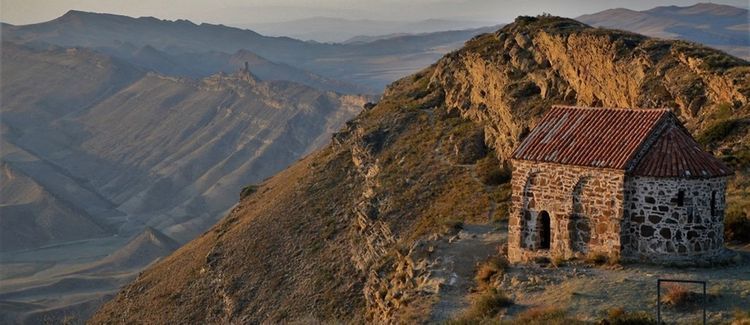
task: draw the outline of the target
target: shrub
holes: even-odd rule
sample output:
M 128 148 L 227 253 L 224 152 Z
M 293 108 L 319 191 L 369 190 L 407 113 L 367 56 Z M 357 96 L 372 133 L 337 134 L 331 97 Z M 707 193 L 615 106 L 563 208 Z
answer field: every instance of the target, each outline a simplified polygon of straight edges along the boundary
M 662 295 L 662 302 L 667 306 L 679 309 L 694 309 L 702 303 L 704 298 L 702 293 L 692 292 L 686 286 L 678 284 L 668 284 L 670 283 L 664 285 L 664 292 Z
M 477 174 L 480 180 L 486 185 L 495 186 L 509 182 L 511 178 L 511 173 L 510 168 L 505 167 L 497 158 L 493 152 L 489 152 L 487 156 L 477 161 L 476 168 Z
M 519 314 L 510 324 L 526 324 L 531 325 L 554 324 L 580 324 L 582 322 L 568 318 L 563 310 L 557 308 L 547 307 L 534 307 L 536 308 L 531 308 Z
M 240 193 L 240 199 L 243 199 L 251 195 L 257 191 L 258 189 L 258 185 L 249 185 L 242 188 L 242 189 Z
M 609 310 L 607 316 L 606 323 L 612 325 L 646 325 L 657 324 L 656 320 L 648 313 L 644 312 L 634 312 L 630 313 L 626 312 L 623 308 L 614 308 Z
M 457 233 L 461 230 L 463 229 L 463 222 L 460 220 L 444 220 L 442 223 L 443 232 L 449 234 L 453 234 Z
M 495 256 L 480 265 L 477 270 L 475 277 L 476 282 L 480 287 L 489 285 L 491 278 L 497 274 L 502 274 L 507 269 L 508 265 L 508 261 L 504 257 L 500 256 Z
M 508 202 L 503 202 L 501 203 L 497 203 L 495 212 L 493 214 L 491 220 L 493 222 L 500 222 L 508 220 L 510 215 L 510 203 Z
M 464 320 L 480 320 L 484 318 L 495 316 L 500 310 L 513 304 L 512 299 L 494 289 L 493 289 L 475 297 L 471 307 L 461 318 Z

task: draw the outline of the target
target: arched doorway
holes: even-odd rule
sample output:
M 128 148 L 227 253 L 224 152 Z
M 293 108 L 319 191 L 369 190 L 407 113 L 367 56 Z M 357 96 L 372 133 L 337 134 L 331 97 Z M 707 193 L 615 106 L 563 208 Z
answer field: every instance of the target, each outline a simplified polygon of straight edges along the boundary
M 539 228 L 540 243 L 539 248 L 542 249 L 550 249 L 551 235 L 551 230 L 550 217 L 547 211 L 541 211 L 538 216 Z

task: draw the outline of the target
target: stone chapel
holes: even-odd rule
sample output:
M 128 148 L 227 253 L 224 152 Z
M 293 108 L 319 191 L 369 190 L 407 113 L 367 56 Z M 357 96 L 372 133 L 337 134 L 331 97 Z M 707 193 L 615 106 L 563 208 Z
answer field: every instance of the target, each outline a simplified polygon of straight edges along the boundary
M 703 150 L 669 109 L 628 109 L 555 106 L 545 114 L 512 155 L 512 206 L 509 224 L 508 257 L 513 262 L 523 262 L 541 257 L 554 258 L 582 257 L 588 254 L 603 254 L 620 260 L 659 263 L 673 263 L 714 260 L 724 252 L 723 225 L 727 178 L 733 173 L 724 163 Z

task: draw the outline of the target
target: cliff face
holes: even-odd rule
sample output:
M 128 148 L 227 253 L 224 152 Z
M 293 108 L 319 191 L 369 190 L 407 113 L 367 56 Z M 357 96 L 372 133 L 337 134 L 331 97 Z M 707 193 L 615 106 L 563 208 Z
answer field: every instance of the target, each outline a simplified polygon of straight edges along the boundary
M 506 216 L 509 193 L 507 171 L 502 162 L 535 121 L 552 103 L 603 106 L 672 106 L 696 134 L 708 131 L 727 110 L 736 116 L 747 115 L 750 88 L 748 63 L 719 52 L 685 43 L 654 40 L 627 33 L 595 29 L 564 18 L 522 18 L 495 33 L 479 36 L 423 71 L 393 83 L 376 106 L 361 113 L 332 138 L 332 143 L 260 185 L 256 192 L 243 199 L 231 213 L 209 231 L 144 273 L 98 312 L 90 322 L 191 322 L 334 321 L 412 322 L 427 320 L 439 299 L 441 262 L 434 253 L 434 246 L 454 234 L 457 222 L 486 223 Z M 710 146 L 736 152 L 747 137 L 746 126 L 711 139 Z
M 468 42 L 464 48 L 447 56 L 438 63 L 430 86 L 444 89 L 446 106 L 458 109 L 462 115 L 474 121 L 487 124 L 487 139 L 502 156 L 507 156 L 526 130 L 533 126 L 534 121 L 550 104 L 559 103 L 587 106 L 622 107 L 671 107 L 693 131 L 705 128 L 705 119 L 718 104 L 726 104 L 746 114 L 750 92 L 747 81 L 750 75 L 746 62 L 714 50 L 683 42 L 657 40 L 631 33 L 591 28 L 583 24 L 570 20 L 539 20 L 521 18 L 514 24 L 495 33 L 479 36 Z

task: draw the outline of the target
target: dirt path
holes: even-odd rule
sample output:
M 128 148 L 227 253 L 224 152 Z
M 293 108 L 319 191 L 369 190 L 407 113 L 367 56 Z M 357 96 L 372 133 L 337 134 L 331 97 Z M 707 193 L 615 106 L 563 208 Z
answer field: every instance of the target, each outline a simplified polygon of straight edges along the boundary
M 507 240 L 507 225 L 489 224 L 497 206 L 496 202 L 490 202 L 490 206 L 487 212 L 487 224 L 466 224 L 456 236 L 441 240 L 435 249 L 432 271 L 432 278 L 441 283 L 438 292 L 438 301 L 432 308 L 429 320 L 430 323 L 442 322 L 454 318 L 470 304 L 469 295 L 474 283 L 475 269 L 478 263 L 486 260 L 491 256 L 497 254 L 499 245 Z M 486 187 L 488 192 L 492 191 L 477 177 L 474 164 L 458 164 L 451 161 L 441 151 L 442 137 L 438 137 L 433 149 L 439 160 L 443 164 L 468 170 L 472 178 L 478 183 Z M 434 109 L 424 110 L 429 116 L 430 125 L 435 125 Z
M 474 274 L 476 265 L 497 253 L 498 245 L 507 238 L 505 231 L 500 231 L 491 225 L 464 225 L 463 229 L 453 238 L 440 242 L 434 253 L 436 263 L 432 272 L 434 279 L 443 279 L 438 294 L 439 301 L 432 307 L 429 323 L 445 321 L 454 317 L 469 305 L 468 295 L 473 285 Z
M 744 253 L 744 260 L 738 264 L 708 268 L 677 268 L 643 265 L 627 265 L 620 267 L 592 267 L 578 263 L 557 268 L 528 265 L 514 265 L 506 275 L 500 287 L 513 298 L 515 305 L 507 311 L 510 316 L 528 308 L 542 306 L 560 308 L 567 311 L 568 315 L 584 320 L 599 321 L 611 308 L 623 308 L 629 311 L 643 311 L 655 316 L 656 310 L 656 284 L 658 278 L 702 280 L 707 281 L 707 290 L 709 294 L 709 302 L 707 308 L 709 323 L 723 323 L 729 320 L 735 310 L 750 310 L 750 254 Z M 670 324 L 696 323 L 701 321 L 702 315 L 699 309 L 691 311 L 677 311 L 666 307 L 662 312 L 663 320 Z M 692 291 L 701 292 L 701 285 L 686 286 Z

